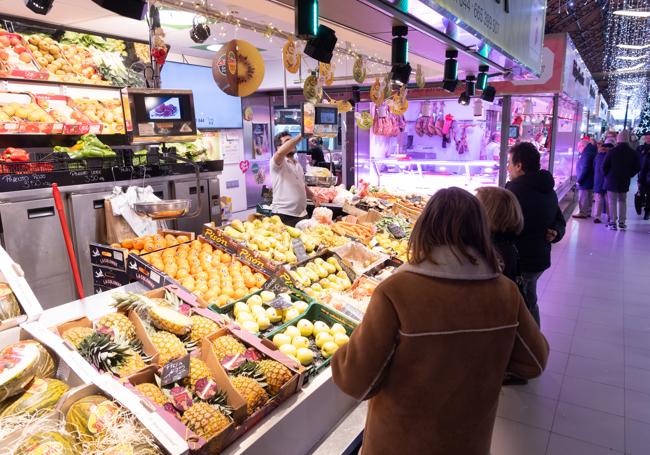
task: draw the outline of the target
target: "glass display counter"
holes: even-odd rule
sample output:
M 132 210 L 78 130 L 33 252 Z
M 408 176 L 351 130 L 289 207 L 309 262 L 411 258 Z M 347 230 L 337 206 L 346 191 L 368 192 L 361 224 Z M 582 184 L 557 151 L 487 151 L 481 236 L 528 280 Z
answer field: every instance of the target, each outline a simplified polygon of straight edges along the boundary
M 377 176 L 377 185 L 401 191 L 413 191 L 428 194 L 434 194 L 438 189 L 456 186 L 471 191 L 482 186 L 498 186 L 499 162 L 490 160 L 460 161 L 378 159 L 370 161 Z

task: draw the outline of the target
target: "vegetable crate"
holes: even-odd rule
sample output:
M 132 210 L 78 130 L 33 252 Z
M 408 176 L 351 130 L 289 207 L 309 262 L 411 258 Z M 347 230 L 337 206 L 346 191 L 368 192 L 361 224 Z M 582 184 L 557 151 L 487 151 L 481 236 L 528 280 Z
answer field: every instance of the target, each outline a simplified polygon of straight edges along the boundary
M 336 323 L 341 324 L 345 329 L 349 337 L 357 326 L 356 322 L 346 316 L 335 310 L 319 303 L 313 303 L 304 314 L 293 320 L 288 322 L 277 328 L 266 336 L 267 340 L 271 341 L 276 334 L 282 333 L 291 325 L 295 326 L 301 319 L 306 319 L 314 323 L 317 321 L 325 322 L 330 327 Z M 314 352 L 314 361 L 306 372 L 306 377 L 305 382 L 310 377 L 318 374 L 329 366 L 331 358 L 324 358 L 319 350 L 316 346 L 314 336 L 308 337 L 310 344 L 309 348 Z

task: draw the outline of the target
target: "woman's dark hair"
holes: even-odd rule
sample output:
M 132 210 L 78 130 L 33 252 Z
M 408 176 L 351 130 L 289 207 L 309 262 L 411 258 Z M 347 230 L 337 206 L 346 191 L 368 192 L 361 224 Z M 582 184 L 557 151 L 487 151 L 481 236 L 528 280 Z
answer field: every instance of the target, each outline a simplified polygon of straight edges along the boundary
M 435 247 L 448 246 L 460 261 L 463 257 L 476 266 L 479 260 L 476 254 L 486 260 L 497 272 L 501 269 L 499 258 L 492 244 L 490 231 L 485 210 L 477 198 L 463 189 L 452 187 L 447 189 L 441 189 L 431 197 L 415 225 L 409 240 L 409 251 L 408 256 L 410 264 L 418 264 L 428 260 L 432 260 L 432 254 Z
M 536 147 L 532 143 L 526 142 L 521 142 L 512 147 L 509 152 L 511 156 L 511 162 L 514 164 L 521 164 L 524 173 L 534 172 L 540 170 L 541 167 L 540 162 L 540 154 Z
M 275 135 L 274 140 L 274 145 L 276 149 L 278 148 L 283 144 L 282 139 L 283 138 L 287 136 L 292 136 L 289 132 L 285 130 Z

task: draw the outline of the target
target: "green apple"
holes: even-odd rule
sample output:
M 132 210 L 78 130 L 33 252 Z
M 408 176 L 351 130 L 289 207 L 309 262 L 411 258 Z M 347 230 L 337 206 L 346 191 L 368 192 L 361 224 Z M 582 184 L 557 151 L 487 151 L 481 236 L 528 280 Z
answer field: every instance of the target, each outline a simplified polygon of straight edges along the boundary
M 333 339 L 332 335 L 328 332 L 321 332 L 315 336 L 315 343 L 318 348 L 322 348 L 322 347 L 326 342 L 333 341 Z
M 290 325 L 285 329 L 284 333 L 292 339 L 298 336 L 300 336 L 300 331 L 296 326 Z
M 297 336 L 292 339 L 292 344 L 298 349 L 303 348 L 307 348 L 309 345 L 309 341 L 306 337 L 302 336 Z
M 302 301 L 297 301 L 293 303 L 293 307 L 295 308 L 300 312 L 298 313 L 303 313 L 307 310 L 309 305 L 306 302 Z
M 325 323 L 322 321 L 316 321 L 314 324 L 314 328 L 313 333 L 316 337 L 319 333 L 323 332 L 327 332 L 329 334 L 330 330 L 329 326 Z
M 243 329 L 254 334 L 255 334 L 259 332 L 259 325 L 254 321 L 246 321 L 241 324 L 242 329 Z
M 272 292 L 268 291 L 262 291 L 259 295 L 264 303 L 268 303 L 275 299 L 276 298 L 276 294 Z
M 234 306 L 233 313 L 236 318 L 241 312 L 250 312 L 250 310 L 248 306 L 243 302 L 236 302 Z
M 264 308 L 260 305 L 256 305 L 251 307 L 251 313 L 255 316 L 256 316 L 257 318 L 258 314 L 262 314 L 266 315 L 266 312 Z
M 286 355 L 291 357 L 291 356 L 295 357 L 297 353 L 297 348 L 292 344 L 285 344 L 281 346 L 280 345 L 279 350 Z
M 326 358 L 330 358 L 336 351 L 339 347 L 335 342 L 331 341 L 326 341 L 323 345 L 321 349 L 321 354 Z
M 262 297 L 259 295 L 252 295 L 246 302 L 246 303 L 249 307 L 257 305 L 260 306 L 264 303 L 263 302 Z
M 346 330 L 344 326 L 339 323 L 334 323 L 330 329 L 330 333 L 333 335 L 337 334 L 338 333 L 342 334 L 346 334 Z
M 297 350 L 297 354 L 296 356 L 300 363 L 304 366 L 310 365 L 313 361 L 314 357 L 314 352 L 307 348 L 301 348 Z
M 300 315 L 300 313 L 296 308 L 292 307 L 288 309 L 287 309 L 284 315 L 284 322 L 287 322 L 296 318 Z
M 272 341 L 275 346 L 279 348 L 284 345 L 291 344 L 291 337 L 283 333 L 279 333 L 274 336 Z
M 250 321 L 254 321 L 254 318 L 252 314 L 248 312 L 240 312 L 237 318 L 236 317 L 238 323 L 242 324 L 245 322 Z
M 260 330 L 267 330 L 271 325 L 271 323 L 265 313 L 264 314 L 257 318 L 256 317 L 256 321 L 258 325 Z
M 344 345 L 348 343 L 349 341 L 349 337 L 345 334 L 336 333 L 334 337 L 334 341 L 339 347 Z
M 314 327 L 311 321 L 310 321 L 306 319 L 302 319 L 297 322 L 297 327 L 300 331 L 300 334 L 304 337 L 308 337 L 312 335 L 313 333 Z
M 275 308 L 270 307 L 266 309 L 266 312 L 267 316 L 272 323 L 277 323 L 281 321 L 282 319 L 282 314 Z

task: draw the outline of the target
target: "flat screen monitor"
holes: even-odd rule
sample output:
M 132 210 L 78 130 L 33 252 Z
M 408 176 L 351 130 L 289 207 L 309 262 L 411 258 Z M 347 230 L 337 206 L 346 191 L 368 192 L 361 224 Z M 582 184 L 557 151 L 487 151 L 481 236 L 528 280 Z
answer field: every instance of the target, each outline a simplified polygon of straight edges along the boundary
M 197 127 L 202 130 L 225 128 L 243 128 L 241 97 L 228 96 L 218 88 L 213 78 L 211 68 L 202 66 L 172 62 L 166 62 L 161 73 L 161 86 L 165 89 L 183 89 L 192 90 L 193 94 L 196 120 Z

